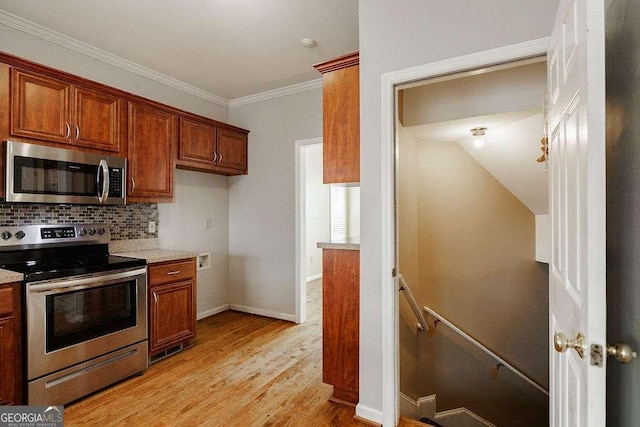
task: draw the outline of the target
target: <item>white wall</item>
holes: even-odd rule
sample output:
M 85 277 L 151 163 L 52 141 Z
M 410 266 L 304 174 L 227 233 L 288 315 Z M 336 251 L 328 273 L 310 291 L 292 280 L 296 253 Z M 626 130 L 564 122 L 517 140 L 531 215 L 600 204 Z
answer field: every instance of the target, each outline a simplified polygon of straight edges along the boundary
M 211 252 L 211 269 L 197 271 L 197 307 L 198 319 L 228 309 L 228 249 L 229 235 L 228 231 L 229 215 L 228 178 L 224 176 L 181 170 L 176 170 L 175 183 L 175 203 L 158 203 L 159 217 L 159 239 L 161 248 L 180 249 L 197 252 Z M 204 228 L 206 218 L 211 218 L 211 229 Z
M 396 2 L 381 0 L 360 0 L 359 5 L 361 140 L 361 252 L 360 401 L 357 410 L 358 415 L 382 418 L 383 373 L 382 364 L 382 270 L 382 188 L 380 178 L 382 171 L 381 136 L 381 75 L 388 72 L 498 47 L 549 36 L 558 0 L 544 0 L 537 2 L 522 0 L 497 0 L 490 2 L 455 0 L 444 2 L 428 2 L 421 0 L 404 0 Z
M 322 249 L 317 247 L 317 242 L 328 241 L 330 237 L 330 186 L 323 184 L 323 144 L 314 144 L 303 147 L 305 160 L 306 202 L 306 273 L 307 279 L 316 278 L 322 273 Z
M 535 215 L 535 258 L 537 262 L 549 263 L 551 255 L 551 235 L 550 218 L 548 214 L 544 215 Z
M 252 130 L 249 136 L 249 175 L 230 178 L 229 197 L 229 298 L 232 308 L 295 321 L 295 205 L 295 141 L 320 137 L 322 133 L 322 89 L 303 92 L 229 109 L 232 124 Z

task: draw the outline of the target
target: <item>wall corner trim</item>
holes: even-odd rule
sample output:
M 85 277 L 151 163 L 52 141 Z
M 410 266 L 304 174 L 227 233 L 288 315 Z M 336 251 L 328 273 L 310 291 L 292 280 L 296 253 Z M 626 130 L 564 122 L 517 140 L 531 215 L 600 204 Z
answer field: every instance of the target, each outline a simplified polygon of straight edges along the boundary
M 198 313 L 197 314 L 197 320 L 200 320 L 213 315 L 229 310 L 230 307 L 229 304 L 225 304 L 218 307 Z
M 289 95 L 318 89 L 322 87 L 322 78 L 313 80 L 288 86 L 281 88 L 239 98 L 233 99 L 229 101 L 229 108 L 233 108 L 258 102 Z
M 296 316 L 291 314 L 285 313 L 280 313 L 275 311 L 258 308 L 244 305 L 233 304 L 229 304 L 229 309 L 246 313 L 259 315 L 272 318 L 293 322 L 296 322 Z
M 0 10 L 0 23 L 7 26 L 55 44 L 111 65 L 157 82 L 229 109 L 229 101 L 224 98 L 163 74 L 90 45 L 7 12 Z
M 356 404 L 356 415 L 362 419 L 378 424 L 382 425 L 383 421 L 383 416 L 382 412 L 376 409 L 371 408 L 360 403 Z

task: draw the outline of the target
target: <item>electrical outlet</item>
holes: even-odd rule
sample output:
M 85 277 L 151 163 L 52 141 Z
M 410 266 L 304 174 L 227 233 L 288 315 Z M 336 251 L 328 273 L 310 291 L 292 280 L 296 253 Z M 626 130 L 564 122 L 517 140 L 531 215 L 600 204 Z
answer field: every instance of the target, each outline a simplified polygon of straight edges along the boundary
M 314 264 L 313 263 L 315 262 L 315 260 L 314 256 L 310 256 L 310 263 Z
M 204 229 L 211 229 L 212 227 L 212 218 L 205 218 L 204 225 Z
M 149 221 L 148 224 L 148 232 L 151 233 L 156 233 L 156 222 L 154 221 Z

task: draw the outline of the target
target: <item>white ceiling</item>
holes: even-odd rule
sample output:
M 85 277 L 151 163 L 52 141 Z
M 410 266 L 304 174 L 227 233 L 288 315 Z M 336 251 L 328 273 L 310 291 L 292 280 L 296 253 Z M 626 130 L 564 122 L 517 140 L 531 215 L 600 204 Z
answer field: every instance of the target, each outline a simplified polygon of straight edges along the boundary
M 352 0 L 71 0 L 0 0 L 0 9 L 59 33 L 188 84 L 222 98 L 230 100 L 317 79 L 320 75 L 311 65 L 358 50 L 358 0 Z M 312 37 L 319 43 L 315 48 L 309 49 L 300 46 L 300 38 Z
M 464 149 L 536 215 L 548 214 L 548 177 L 544 163 L 537 163 L 536 159 L 541 155 L 540 143 L 543 133 L 543 117 L 541 109 L 531 109 L 514 112 L 468 118 L 424 125 L 406 127 L 419 141 L 446 142 L 458 143 Z M 477 127 L 487 127 L 484 147 L 476 148 L 473 144 L 470 129 Z

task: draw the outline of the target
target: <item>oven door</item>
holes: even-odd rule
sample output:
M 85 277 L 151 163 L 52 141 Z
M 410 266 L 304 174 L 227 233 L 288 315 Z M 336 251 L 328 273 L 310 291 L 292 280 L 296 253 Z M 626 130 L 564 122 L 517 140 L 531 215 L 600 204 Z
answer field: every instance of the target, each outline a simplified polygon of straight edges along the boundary
M 137 268 L 113 272 L 31 283 L 27 284 L 27 334 L 28 338 L 27 359 L 27 377 L 31 380 L 147 339 L 146 268 Z

